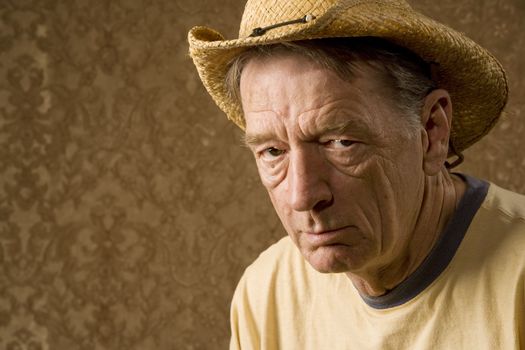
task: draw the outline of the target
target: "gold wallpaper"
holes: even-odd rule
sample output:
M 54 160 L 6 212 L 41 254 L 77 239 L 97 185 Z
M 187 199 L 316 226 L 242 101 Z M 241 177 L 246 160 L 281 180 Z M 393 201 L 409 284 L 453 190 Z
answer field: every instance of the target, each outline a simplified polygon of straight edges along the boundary
M 284 234 L 258 179 L 250 153 L 240 145 L 241 133 L 219 112 L 205 92 L 187 54 L 186 32 L 193 25 L 206 24 L 234 37 L 245 0 L 0 0 L 0 349 L 14 350 L 75 349 L 226 349 L 229 336 L 228 313 L 230 297 L 243 269 L 268 245 Z M 463 170 L 525 194 L 525 157 L 521 143 L 525 135 L 525 71 L 525 3 L 521 0 L 421 0 L 413 5 L 464 32 L 491 49 L 509 71 L 512 94 L 506 116 L 490 136 L 467 152 Z

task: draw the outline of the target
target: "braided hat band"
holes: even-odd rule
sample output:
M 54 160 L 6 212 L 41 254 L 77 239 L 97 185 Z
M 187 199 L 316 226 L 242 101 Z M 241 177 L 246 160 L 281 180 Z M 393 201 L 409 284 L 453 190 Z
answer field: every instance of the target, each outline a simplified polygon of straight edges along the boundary
M 451 149 L 458 154 L 488 133 L 498 120 L 508 99 L 508 82 L 502 66 L 489 52 L 462 34 L 415 11 L 404 0 L 248 0 L 240 25 L 239 38 L 227 41 L 218 31 L 205 27 L 194 27 L 188 34 L 191 56 L 203 83 L 210 95 L 231 121 L 244 130 L 245 122 L 241 106 L 228 92 L 225 79 L 231 61 L 244 50 L 253 46 L 312 39 L 351 37 L 379 37 L 410 50 L 436 67 L 437 85 L 449 92 L 454 110 L 451 133 Z

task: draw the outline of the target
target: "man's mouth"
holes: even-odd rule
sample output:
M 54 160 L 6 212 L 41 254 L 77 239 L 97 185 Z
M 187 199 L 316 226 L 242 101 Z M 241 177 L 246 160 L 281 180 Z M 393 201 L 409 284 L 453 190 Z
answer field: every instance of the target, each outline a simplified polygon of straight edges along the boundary
M 330 230 L 326 230 L 309 232 L 304 232 L 304 237 L 310 245 L 315 246 L 325 246 L 344 245 L 348 245 L 351 243 L 351 239 L 355 230 L 355 226 L 345 226 L 340 228 Z

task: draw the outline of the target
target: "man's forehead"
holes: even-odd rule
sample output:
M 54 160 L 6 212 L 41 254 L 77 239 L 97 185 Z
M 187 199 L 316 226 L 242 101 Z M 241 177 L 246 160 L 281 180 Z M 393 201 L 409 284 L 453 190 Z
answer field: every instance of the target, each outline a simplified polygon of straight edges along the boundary
M 335 60 L 329 64 L 327 60 L 321 61 L 307 55 L 292 51 L 277 51 L 276 53 L 260 56 L 254 56 L 247 59 L 242 70 L 240 78 L 240 89 L 242 94 L 243 87 L 246 88 L 243 84 L 246 80 L 246 76 L 250 76 L 250 83 L 260 84 L 269 77 L 280 80 L 289 80 L 306 73 L 315 71 L 319 73 L 316 77 L 316 82 L 318 85 L 329 80 L 335 80 L 347 82 L 352 82 L 357 79 L 362 78 L 375 81 L 379 86 L 385 83 L 383 68 L 375 62 L 371 62 L 361 59 L 356 59 L 351 62 L 335 64 Z M 343 64 L 345 68 L 344 73 L 342 68 Z
M 270 78 L 280 80 L 289 80 L 293 78 L 304 74 L 308 72 L 324 70 L 323 67 L 309 59 L 296 53 L 279 52 L 279 53 L 269 56 L 258 56 L 250 58 L 246 63 L 241 75 L 241 92 L 243 88 L 243 83 L 249 80 L 250 84 L 260 84 Z M 321 77 L 325 75 L 327 74 L 322 74 Z
M 247 103 L 245 117 L 247 122 L 246 133 L 246 140 L 248 144 L 258 144 L 270 139 L 289 139 L 293 134 L 299 135 L 304 139 L 313 139 L 324 134 L 343 134 L 349 132 L 362 135 L 374 136 L 379 120 L 373 120 L 372 116 L 374 105 L 362 99 L 362 94 L 346 95 L 341 91 L 336 91 L 340 96 L 325 94 L 323 99 L 318 97 L 318 104 L 313 103 L 311 98 L 290 100 L 290 104 L 280 105 L 278 100 L 275 104 L 269 103 L 264 107 L 257 110 L 251 103 Z
M 347 99 L 353 103 L 360 100 L 365 94 L 376 93 L 380 90 L 383 82 L 375 70 L 363 63 L 356 65 L 356 72 L 351 79 L 344 79 L 336 72 L 296 53 L 284 53 L 271 57 L 257 57 L 248 62 L 243 70 L 240 82 L 240 92 L 244 113 L 256 113 L 277 107 L 276 105 L 284 101 L 294 105 L 300 105 L 302 110 L 291 111 L 295 113 L 303 113 L 329 104 L 337 101 Z M 277 110 L 278 114 L 285 115 L 291 112 L 287 110 Z

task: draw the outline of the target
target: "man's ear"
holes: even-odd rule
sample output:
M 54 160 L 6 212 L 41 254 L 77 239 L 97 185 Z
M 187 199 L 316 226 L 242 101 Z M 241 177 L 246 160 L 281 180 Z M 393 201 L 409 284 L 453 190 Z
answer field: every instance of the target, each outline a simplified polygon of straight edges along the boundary
M 449 141 L 452 119 L 452 105 L 450 96 L 446 90 L 440 89 L 435 89 L 426 96 L 422 111 L 421 120 L 424 127 L 422 131 L 423 159 L 423 169 L 427 175 L 434 175 L 442 169 L 447 158 L 448 153 Z

